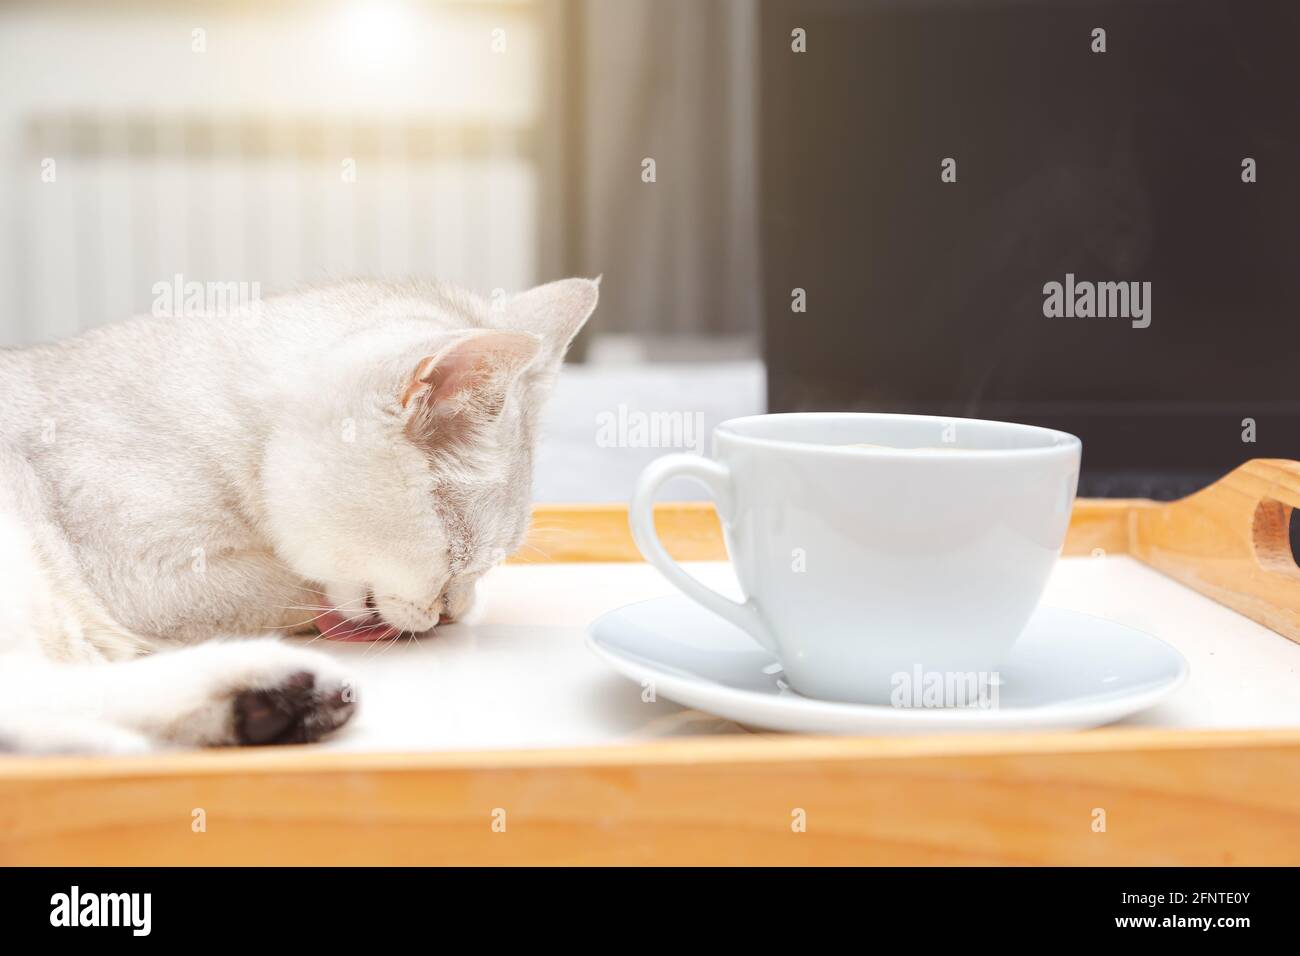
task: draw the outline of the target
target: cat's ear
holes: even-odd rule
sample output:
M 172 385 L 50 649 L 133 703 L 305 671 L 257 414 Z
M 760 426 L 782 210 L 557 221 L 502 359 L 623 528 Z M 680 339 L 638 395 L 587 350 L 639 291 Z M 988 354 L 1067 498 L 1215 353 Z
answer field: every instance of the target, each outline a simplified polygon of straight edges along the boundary
M 490 331 L 470 332 L 419 361 L 405 383 L 400 402 L 408 411 L 408 431 L 415 437 L 430 437 L 430 432 L 449 418 L 471 412 L 491 416 L 499 414 L 509 383 L 537 358 L 542 342 L 539 336 L 525 331 Z
M 505 304 L 506 315 L 501 327 L 531 332 L 540 336 L 542 341 L 541 352 L 543 359 L 537 364 L 558 366 L 570 344 L 593 312 L 598 300 L 600 279 L 570 278 L 535 287 L 512 297 Z

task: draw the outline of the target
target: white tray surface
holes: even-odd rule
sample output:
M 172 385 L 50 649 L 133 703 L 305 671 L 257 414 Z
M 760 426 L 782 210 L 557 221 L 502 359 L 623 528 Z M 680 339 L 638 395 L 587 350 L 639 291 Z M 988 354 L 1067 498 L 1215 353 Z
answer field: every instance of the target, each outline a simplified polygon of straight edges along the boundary
M 512 564 L 494 570 L 483 582 L 480 604 L 471 622 L 442 627 L 426 640 L 383 644 L 347 644 L 317 640 L 310 644 L 346 660 L 359 680 L 361 709 L 349 729 L 322 746 L 353 751 L 409 751 L 589 746 L 691 734 L 747 733 L 738 725 L 664 701 L 642 702 L 640 686 L 612 672 L 584 646 L 585 627 L 596 616 L 625 604 L 675 593 L 656 571 L 642 563 L 581 564 Z M 1178 648 L 1190 663 L 1191 679 L 1169 701 L 1123 722 L 1127 725 L 1193 729 L 1300 727 L 1300 646 L 1127 557 L 1062 558 L 1051 579 L 1043 602 L 1106 617 L 1152 633 Z M 686 565 L 701 580 L 737 595 L 730 567 L 721 561 Z

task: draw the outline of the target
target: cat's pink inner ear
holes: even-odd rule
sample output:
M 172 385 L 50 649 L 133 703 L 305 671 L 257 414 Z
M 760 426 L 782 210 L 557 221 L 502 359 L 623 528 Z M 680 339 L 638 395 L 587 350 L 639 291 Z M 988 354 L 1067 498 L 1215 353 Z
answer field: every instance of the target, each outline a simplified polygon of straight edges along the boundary
M 434 355 L 426 357 L 420 361 L 402 396 L 402 405 L 408 407 L 418 399 L 426 408 L 449 402 L 465 402 L 482 390 L 501 387 L 526 367 L 536 356 L 541 345 L 539 336 L 527 332 L 507 331 L 474 332 L 450 344 Z

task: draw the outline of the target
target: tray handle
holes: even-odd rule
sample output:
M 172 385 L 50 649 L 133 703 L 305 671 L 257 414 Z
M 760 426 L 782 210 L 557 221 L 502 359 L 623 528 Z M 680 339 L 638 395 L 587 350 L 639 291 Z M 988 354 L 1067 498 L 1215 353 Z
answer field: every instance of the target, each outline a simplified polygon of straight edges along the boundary
M 1300 571 L 1290 545 L 1290 525 L 1293 510 L 1300 507 L 1300 463 L 1281 459 L 1254 459 L 1242 465 L 1212 485 L 1181 500 L 1162 504 L 1136 503 L 1129 513 L 1129 553 L 1165 574 L 1296 642 L 1300 642 Z

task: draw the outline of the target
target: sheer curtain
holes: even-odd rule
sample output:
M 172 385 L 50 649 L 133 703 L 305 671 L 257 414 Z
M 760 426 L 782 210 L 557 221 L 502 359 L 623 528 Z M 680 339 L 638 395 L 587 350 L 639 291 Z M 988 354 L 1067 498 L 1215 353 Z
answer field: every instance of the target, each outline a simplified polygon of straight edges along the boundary
M 579 260 L 583 272 L 605 274 L 598 331 L 661 335 L 758 335 L 759 325 L 756 132 L 756 0 L 585 0 L 580 10 L 585 58 L 580 164 Z M 645 160 L 654 161 L 654 182 L 644 182 Z

